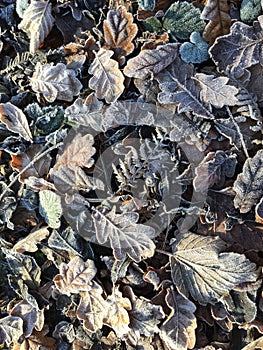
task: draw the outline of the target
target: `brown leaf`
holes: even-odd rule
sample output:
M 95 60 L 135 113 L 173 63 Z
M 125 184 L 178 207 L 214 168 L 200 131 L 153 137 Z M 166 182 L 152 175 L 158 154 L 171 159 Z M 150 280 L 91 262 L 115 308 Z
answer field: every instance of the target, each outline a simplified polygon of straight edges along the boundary
M 203 34 L 203 38 L 211 44 L 214 42 L 217 37 L 228 34 L 230 30 L 231 25 L 230 8 L 227 0 L 208 0 L 202 12 L 201 17 L 202 19 L 209 20 L 209 22 L 206 26 Z
M 107 14 L 107 19 L 103 23 L 104 37 L 107 47 L 113 50 L 120 64 L 124 61 L 124 57 L 130 54 L 134 49 L 134 45 L 132 42 L 137 33 L 137 25 L 133 23 L 133 17 L 131 13 L 127 12 L 125 6 L 120 6 L 115 10 L 109 10 Z
M 27 119 L 24 113 L 17 107 L 8 101 L 7 103 L 0 104 L 0 121 L 5 124 L 8 129 L 9 130 L 15 133 L 17 133 L 23 138 L 28 141 L 32 141 L 32 136 L 28 123 Z
M 34 330 L 30 337 L 24 340 L 22 344 L 18 343 L 16 343 L 12 349 L 13 350 L 57 350 L 57 347 L 56 340 L 45 335 L 49 332 L 46 326 L 42 331 L 36 331 Z
M 65 294 L 69 296 L 72 293 L 78 293 L 82 291 L 85 292 L 86 290 L 91 288 L 89 285 L 91 281 L 96 274 L 97 270 L 92 260 L 83 261 L 80 257 L 76 256 L 67 264 L 63 263 L 59 266 L 60 273 L 56 275 L 53 279 L 56 288 L 61 294 Z
M 41 228 L 38 228 L 31 231 L 28 236 L 23 239 L 20 240 L 15 244 L 13 248 L 16 252 L 20 253 L 24 253 L 25 251 L 30 252 L 36 252 L 38 249 L 37 244 L 39 243 L 49 235 L 49 232 L 46 226 Z

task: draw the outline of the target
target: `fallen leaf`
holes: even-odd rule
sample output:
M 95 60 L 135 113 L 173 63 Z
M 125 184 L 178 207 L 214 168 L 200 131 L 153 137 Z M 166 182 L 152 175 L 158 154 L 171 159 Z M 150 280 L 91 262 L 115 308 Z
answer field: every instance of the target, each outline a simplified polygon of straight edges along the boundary
M 259 224 L 263 224 L 263 196 L 260 201 L 258 203 L 255 208 L 255 218 L 256 222 L 261 223 Z
M 0 344 L 4 344 L 5 342 L 10 347 L 11 343 L 16 342 L 22 335 L 23 337 L 23 321 L 20 317 L 12 316 L 7 316 L 5 317 L 0 319 Z
M 62 210 L 61 198 L 59 195 L 52 191 L 48 190 L 43 190 L 39 192 L 39 212 L 41 215 L 45 220 L 49 227 L 54 228 L 59 228 L 61 224 L 60 219 L 61 216 L 63 211 Z
M 199 32 L 192 32 L 190 36 L 190 42 L 184 42 L 180 47 L 180 53 L 182 60 L 188 63 L 201 63 L 209 59 L 208 51 L 209 45 L 206 41 L 203 40 Z
M 43 227 L 41 228 L 37 228 L 32 230 L 29 234 L 29 235 L 22 239 L 17 242 L 13 247 L 14 250 L 18 253 L 24 253 L 25 251 L 30 252 L 36 252 L 38 249 L 37 244 L 39 243 L 46 238 L 49 234 L 47 227 Z

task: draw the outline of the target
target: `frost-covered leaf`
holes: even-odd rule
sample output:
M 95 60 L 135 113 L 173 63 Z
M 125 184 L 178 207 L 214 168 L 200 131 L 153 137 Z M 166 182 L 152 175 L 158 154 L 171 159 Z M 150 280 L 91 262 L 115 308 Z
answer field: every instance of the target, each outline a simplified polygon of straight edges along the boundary
M 260 201 L 258 203 L 255 208 L 255 218 L 256 222 L 263 224 L 263 196 Z
M 172 287 L 167 289 L 167 293 L 165 299 L 167 304 L 171 311 L 168 317 L 164 322 L 160 328 L 160 337 L 170 349 L 182 350 L 193 349 L 195 344 L 195 330 L 197 327 L 197 322 L 194 314 L 196 307 L 190 300 L 177 293 Z
M 87 261 L 83 261 L 81 257 L 75 256 L 68 264 L 62 263 L 59 268 L 60 273 L 56 275 L 53 279 L 55 284 L 56 289 L 61 293 L 69 296 L 74 293 L 84 292 L 91 289 L 90 284 L 91 281 L 96 274 L 97 270 L 93 261 L 88 259 Z
M 183 112 L 187 110 L 191 110 L 197 115 L 201 117 L 210 119 L 214 119 L 214 117 L 209 110 L 200 100 L 200 87 L 194 82 L 193 78 L 194 68 L 192 64 L 188 64 L 183 61 L 178 57 L 173 64 L 158 74 L 157 79 L 159 83 L 160 89 L 163 91 L 158 94 L 158 101 L 162 104 L 167 104 L 178 103 L 178 113 Z
M 221 109 L 225 105 L 231 106 L 235 105 L 238 101 L 237 95 L 239 91 L 237 88 L 231 85 L 227 85 L 230 80 L 226 77 L 215 77 L 212 75 L 208 75 L 201 73 L 196 73 L 195 77 L 200 85 L 201 87 L 201 99 L 206 103 L 210 103 L 216 107 Z
M 61 224 L 60 222 L 60 218 L 62 214 L 62 210 L 61 199 L 59 195 L 52 191 L 48 190 L 42 190 L 39 194 L 39 201 L 40 199 L 39 207 L 39 211 L 41 215 L 45 220 L 49 227 L 54 228 L 59 228 Z
M 203 40 L 199 32 L 193 32 L 190 36 L 190 42 L 184 42 L 180 47 L 180 53 L 181 57 L 185 62 L 190 63 L 201 63 L 209 59 L 208 51 L 209 45 L 206 41 Z
M 228 155 L 223 151 L 219 150 L 215 152 L 209 152 L 202 161 L 195 169 L 195 177 L 193 183 L 195 190 L 199 192 L 202 191 L 206 191 L 210 187 L 212 187 L 215 183 L 219 186 L 223 185 L 225 181 L 225 177 L 230 177 L 230 178 L 234 175 L 237 162 L 235 155 Z
M 115 102 L 122 93 L 123 93 L 124 89 L 124 77 L 118 66 L 118 62 L 110 58 L 115 54 L 112 50 L 106 50 L 102 48 L 96 53 L 96 57 L 90 66 L 88 71 L 93 77 L 89 81 L 89 87 L 96 91 L 96 97 L 100 99 L 105 99 L 107 103 Z
M 263 150 L 259 150 L 253 158 L 248 158 L 245 163 L 243 167 L 242 173 L 238 175 L 236 180 L 234 183 L 233 188 L 236 193 L 234 200 L 235 207 L 239 209 L 241 213 L 245 213 L 249 212 L 254 205 L 259 201 L 263 194 Z
M 181 2 L 177 1 L 171 5 L 165 14 L 163 21 L 163 28 L 169 31 L 174 38 L 185 39 L 189 39 L 191 32 L 201 32 L 205 27 L 205 23 L 200 17 L 201 13 L 199 9 L 193 6 L 192 4 L 185 1 Z
M 259 107 L 262 108 L 263 106 L 263 91 L 262 87 L 263 83 L 263 66 L 259 64 L 256 64 L 249 68 L 249 71 L 251 75 L 248 84 L 246 85 L 246 89 L 251 93 L 255 94 L 257 98 L 257 102 Z
M 19 317 L 23 320 L 23 327 L 24 333 L 22 334 L 26 337 L 29 337 L 32 333 L 35 327 L 38 320 L 38 308 L 35 308 L 32 304 L 25 300 L 22 300 L 13 307 L 10 311 L 10 315 L 14 316 Z
M 141 9 L 146 10 L 153 10 L 155 7 L 156 1 L 154 0 L 138 0 L 138 4 Z
M 84 321 L 83 325 L 88 331 L 95 332 L 102 328 L 103 324 L 103 320 L 107 314 L 107 310 L 109 306 L 108 304 L 102 296 L 103 292 L 102 288 L 99 284 L 94 281 L 90 282 L 91 289 L 81 293 L 81 297 L 80 302 L 76 311 L 77 318 Z
M 206 3 L 201 15 L 201 18 L 205 20 L 210 20 L 206 26 L 203 34 L 203 38 L 211 44 L 214 42 L 217 37 L 228 34 L 230 30 L 231 25 L 230 8 L 229 4 L 227 0 L 208 0 Z
M 47 227 L 43 227 L 41 228 L 35 229 L 27 236 L 16 243 L 13 248 L 16 252 L 20 253 L 24 253 L 25 251 L 30 252 L 36 252 L 38 249 L 37 244 L 39 243 L 46 238 L 49 234 Z
M 4 225 L 6 223 L 8 228 L 13 229 L 14 229 L 14 225 L 11 221 L 12 216 L 17 206 L 17 201 L 14 193 L 11 189 L 7 189 L 7 185 L 3 182 L 1 180 L 0 185 L 0 194 L 1 198 L 0 203 L 0 225 Z M 5 193 L 4 195 L 2 194 Z
M 135 57 L 128 60 L 126 67 L 124 69 L 124 74 L 129 77 L 132 77 L 141 79 L 145 79 L 160 72 L 172 63 L 178 55 L 179 45 L 176 43 L 170 43 L 172 44 L 160 45 L 156 49 L 150 50 L 142 50 L 139 55 Z
M 12 349 L 13 350 L 57 350 L 58 346 L 55 339 L 47 336 L 47 334 L 49 331 L 47 324 L 41 331 L 38 331 L 34 330 L 33 332 L 28 338 L 24 339 L 23 343 L 22 344 L 18 343 L 16 343 Z
M 240 350 L 254 350 L 258 349 L 259 350 L 263 348 L 263 336 L 261 336 L 261 337 L 251 342 L 247 345 Z
M 1 319 L 0 320 L 0 344 L 2 344 L 6 343 L 10 349 L 11 343 L 12 343 L 17 341 L 23 334 L 23 321 L 20 317 L 12 316 L 8 316 Z
M 255 264 L 249 261 L 244 255 L 231 252 L 222 252 L 226 247 L 226 243 L 217 237 L 212 237 L 202 236 L 191 233 L 180 234 L 176 237 L 176 241 L 173 245 L 173 255 L 170 259 L 173 281 L 182 295 L 186 297 L 191 296 L 202 305 L 209 303 L 213 304 L 220 300 L 224 295 L 228 295 L 231 289 L 244 282 L 249 282 L 256 281 L 258 274 Z
M 109 239 L 115 257 L 118 261 L 124 259 L 126 255 L 130 256 L 133 260 L 138 262 L 143 258 L 151 257 L 154 254 L 155 246 L 152 240 L 155 236 L 155 230 L 147 225 L 137 224 L 139 216 L 136 212 L 128 212 L 120 214 L 116 214 L 116 209 L 114 206 L 113 209 L 108 212 L 104 210 L 95 210 L 92 216 L 95 227 L 97 239 L 100 244 L 105 244 Z
M 38 62 L 35 68 L 35 71 L 33 75 L 30 79 L 31 86 L 33 90 L 39 95 L 43 95 L 47 102 L 54 102 L 56 99 L 66 101 L 72 101 L 74 96 L 78 95 L 81 89 L 82 89 L 82 85 L 76 76 L 76 72 L 71 69 L 67 69 L 63 63 L 57 63 L 55 66 L 51 64 L 42 64 Z
M 243 0 L 241 4 L 240 13 L 240 17 L 242 21 L 247 23 L 251 23 L 255 20 L 256 20 L 259 15 L 260 15 L 262 10 L 261 5 L 261 0 Z
M 107 19 L 103 23 L 104 37 L 107 47 L 114 51 L 116 57 L 121 58 L 130 54 L 134 49 L 134 45 L 132 42 L 137 33 L 137 25 L 133 23 L 133 18 L 132 14 L 128 12 L 124 6 L 120 6 L 115 10 L 109 10 L 107 14 Z
M 28 141 L 32 141 L 32 136 L 28 123 L 27 119 L 23 111 L 8 101 L 7 103 L 0 104 L 0 121 L 5 124 L 7 128 L 11 131 L 15 133 L 17 133 L 23 138 Z
M 25 11 L 29 5 L 29 1 L 27 0 L 16 0 L 16 11 L 18 15 L 22 20 L 23 16 L 23 15 Z
M 23 19 L 17 28 L 21 29 L 27 33 L 30 39 L 30 52 L 34 53 L 47 36 L 51 30 L 55 21 L 54 17 L 53 17 L 51 12 L 52 8 L 51 4 L 47 1 L 32 0 L 30 4 L 27 8 L 23 14 Z
M 250 67 L 255 64 L 259 63 L 263 66 L 263 37 L 262 22 L 255 21 L 252 26 L 250 26 L 238 21 L 232 25 L 230 34 L 217 38 L 213 46 L 210 48 L 209 52 L 213 60 L 218 67 L 220 71 L 224 71 L 228 69 L 236 70 L 242 76 L 244 69 Z

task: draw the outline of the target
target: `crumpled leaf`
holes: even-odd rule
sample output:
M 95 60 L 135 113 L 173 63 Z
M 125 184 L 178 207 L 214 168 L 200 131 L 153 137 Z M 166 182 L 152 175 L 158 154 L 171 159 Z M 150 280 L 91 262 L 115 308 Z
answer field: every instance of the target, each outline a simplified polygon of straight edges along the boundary
M 183 62 L 178 56 L 175 61 L 168 67 L 157 75 L 157 79 L 159 83 L 160 89 L 163 91 L 158 94 L 158 100 L 161 104 L 165 104 L 178 103 L 178 113 L 183 112 L 187 110 L 191 110 L 197 115 L 203 118 L 214 119 L 214 117 L 209 110 L 200 100 L 200 88 L 195 83 L 193 79 L 194 68 L 192 64 L 188 64 Z
M 18 343 L 16 343 L 12 349 L 13 350 L 57 350 L 57 347 L 56 340 L 46 335 L 49 331 L 47 326 L 46 326 L 42 329 L 44 330 L 38 331 L 34 330 L 30 337 L 26 338 L 23 342 L 22 344 Z
M 21 110 L 10 102 L 0 104 L 0 121 L 5 124 L 7 128 L 11 131 L 15 133 L 17 133 L 23 138 L 28 141 L 32 141 L 33 139 L 29 126 L 27 119 L 25 115 L 22 110 Z
M 36 308 L 26 300 L 22 300 L 13 307 L 10 311 L 10 315 L 14 316 L 19 317 L 23 320 L 23 329 L 24 333 L 22 334 L 26 337 L 29 337 L 32 333 L 38 320 L 38 309 Z
M 189 38 L 192 32 L 201 32 L 205 27 L 205 23 L 200 17 L 201 13 L 199 9 L 193 6 L 192 4 L 185 1 L 181 2 L 177 1 L 171 5 L 165 14 L 163 21 L 163 28 L 170 32 L 173 37 L 183 40 Z
M 124 74 L 129 77 L 132 77 L 142 79 L 146 79 L 147 77 L 151 77 L 151 75 L 156 75 L 172 63 L 178 55 L 179 44 L 175 43 L 170 43 L 172 44 L 160 45 L 156 49 L 150 50 L 142 50 L 139 55 L 135 57 L 128 60 L 127 64 L 124 69 Z
M 263 45 L 262 22 L 255 21 L 252 26 L 250 26 L 238 21 L 232 25 L 230 34 L 217 38 L 213 46 L 209 50 L 210 56 L 218 67 L 220 71 L 235 70 L 242 76 L 244 69 L 250 67 L 255 64 L 259 63 L 263 66 Z
M 96 53 L 96 57 L 90 66 L 88 71 L 93 77 L 89 81 L 89 87 L 94 90 L 97 98 L 101 99 L 105 99 L 107 103 L 115 102 L 122 93 L 123 93 L 124 89 L 124 77 L 118 66 L 118 62 L 110 58 L 115 54 L 112 50 L 106 50 L 102 48 Z
M 235 155 L 228 155 L 223 151 L 219 150 L 215 152 L 209 152 L 201 162 L 195 169 L 195 176 L 193 181 L 193 185 L 196 191 L 200 192 L 201 191 L 206 191 L 210 187 L 216 184 L 221 187 L 224 184 L 226 176 L 231 178 L 234 175 L 237 162 Z
M 160 328 L 160 337 L 170 349 L 182 350 L 193 349 L 195 344 L 195 330 L 197 327 L 197 322 L 194 313 L 197 307 L 190 300 L 175 292 L 174 288 L 169 287 L 166 294 L 165 299 L 167 304 L 171 310 L 169 315 Z
M 238 102 L 238 98 L 235 96 L 238 94 L 239 90 L 235 87 L 231 85 L 227 85 L 230 80 L 226 77 L 215 77 L 212 75 L 208 75 L 201 73 L 196 73 L 195 78 L 201 87 L 201 99 L 206 103 L 210 103 L 217 108 L 221 108 L 225 105 L 230 106 L 234 106 Z
M 7 316 L 1 319 L 0 320 L 0 344 L 6 343 L 10 347 L 11 343 L 17 341 L 23 334 L 23 321 L 20 317 L 12 316 Z
M 97 270 L 93 261 L 88 259 L 87 261 L 83 261 L 81 257 L 75 256 L 68 264 L 62 263 L 59 268 L 60 273 L 56 275 L 53 279 L 56 289 L 61 293 L 69 296 L 74 293 L 84 292 L 91 289 L 90 283 L 93 278 L 96 274 Z
M 90 282 L 91 289 L 81 293 L 81 297 L 80 302 L 76 311 L 77 318 L 84 321 L 83 324 L 86 329 L 92 332 L 96 332 L 97 330 L 101 329 L 103 325 L 103 321 L 107 312 L 109 306 L 103 297 L 102 298 L 103 291 L 102 287 L 94 281 Z
M 261 14 L 262 8 L 261 4 L 261 0 L 242 0 L 240 11 L 240 17 L 243 22 L 250 23 L 257 19 L 257 17 Z
M 124 6 L 120 6 L 115 10 L 109 10 L 107 14 L 107 19 L 103 23 L 104 37 L 107 47 L 113 50 L 120 63 L 124 62 L 122 56 L 128 56 L 134 49 L 134 45 L 132 42 L 137 33 L 137 25 L 133 23 L 133 18 L 132 14 L 128 12 Z
M 213 44 L 216 38 L 220 36 L 228 34 L 230 30 L 231 25 L 230 8 L 229 4 L 227 0 L 208 0 L 206 3 L 201 15 L 201 18 L 205 20 L 210 20 L 206 26 L 203 34 L 203 38 L 211 44 Z
M 238 175 L 236 180 L 234 183 L 233 188 L 236 193 L 234 200 L 234 206 L 239 209 L 241 213 L 245 213 L 249 212 L 254 205 L 259 201 L 263 194 L 263 150 L 259 150 L 253 158 L 248 158 L 245 163 L 243 167 L 242 173 Z
M 74 96 L 78 95 L 81 89 L 82 89 L 82 85 L 76 76 L 76 72 L 74 70 L 66 68 L 66 66 L 62 63 L 57 63 L 55 66 L 51 64 L 42 64 L 38 62 L 35 67 L 35 71 L 30 79 L 30 83 L 33 90 L 39 95 L 43 95 L 47 102 L 53 102 L 57 99 L 65 101 L 72 101 Z
M 19 253 L 24 253 L 25 251 L 30 252 L 36 252 L 38 249 L 37 244 L 39 243 L 46 238 L 49 234 L 47 227 L 43 227 L 41 228 L 33 229 L 29 234 L 29 235 L 22 239 L 17 242 L 13 247 L 14 250 Z
M 258 274 L 255 264 L 249 261 L 244 255 L 231 252 L 222 252 L 226 246 L 225 242 L 217 237 L 210 237 L 202 236 L 191 233 L 180 233 L 176 238 L 176 242 L 172 245 L 173 255 L 170 259 L 172 274 L 172 279 L 181 294 L 187 297 L 190 295 L 203 306 L 209 303 L 213 304 L 220 300 L 223 296 L 228 295 L 231 289 L 244 282 L 249 282 L 256 281 Z
M 190 36 L 190 42 L 184 42 L 180 47 L 180 53 L 181 57 L 185 62 L 190 63 L 201 63 L 209 59 L 208 51 L 209 45 L 206 41 L 203 40 L 199 32 L 192 32 Z
M 51 13 L 52 7 L 49 1 L 44 1 L 32 0 L 30 4 L 27 8 L 23 14 L 23 19 L 17 27 L 27 33 L 30 38 L 30 52 L 35 53 L 36 51 L 47 36 L 51 30 L 55 21 L 55 20 Z
M 54 192 L 50 190 L 43 190 L 39 192 L 39 201 L 40 199 L 39 207 L 39 211 L 41 215 L 45 220 L 49 227 L 54 228 L 59 228 L 61 224 L 60 219 L 61 216 L 63 211 L 62 210 L 61 197 L 57 194 Z
M 155 230 L 147 225 L 137 224 L 139 216 L 137 212 L 129 212 L 118 214 L 116 214 L 116 209 L 114 206 L 111 211 L 99 210 L 95 210 L 92 216 L 95 227 L 97 240 L 101 244 L 105 244 L 109 238 L 110 244 L 113 250 L 114 255 L 117 260 L 121 260 L 125 258 L 126 255 L 130 256 L 134 261 L 139 262 L 143 256 L 143 258 L 151 257 L 154 253 L 155 246 L 152 240 L 155 236 Z
M 155 7 L 156 1 L 154 0 L 138 0 L 138 4 L 141 9 L 151 11 L 149 10 L 153 10 Z

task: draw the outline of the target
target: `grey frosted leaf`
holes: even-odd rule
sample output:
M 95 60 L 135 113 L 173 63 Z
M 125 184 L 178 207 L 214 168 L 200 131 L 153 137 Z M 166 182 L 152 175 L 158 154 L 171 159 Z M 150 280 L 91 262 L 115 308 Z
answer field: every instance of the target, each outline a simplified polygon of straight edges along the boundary
M 236 180 L 234 183 L 233 188 L 236 193 L 234 201 L 235 208 L 239 209 L 241 213 L 245 213 L 249 212 L 254 205 L 259 201 L 263 194 L 263 150 L 259 150 L 253 158 L 248 158 L 245 163 L 243 167 L 242 173 L 238 175 Z
M 180 47 L 180 53 L 181 57 L 185 62 L 190 63 L 201 63 L 209 59 L 208 51 L 209 45 L 206 41 L 203 40 L 199 32 L 193 32 L 190 36 L 190 42 L 184 42 Z
M 88 259 L 87 261 L 82 260 L 79 256 L 75 256 L 77 257 L 72 258 L 68 264 L 62 262 L 59 268 L 59 273 L 53 279 L 56 289 L 61 293 L 59 294 L 64 294 L 69 296 L 74 293 L 84 292 L 91 289 L 90 284 L 91 281 L 96 274 L 97 270 L 93 261 Z
M 11 344 L 16 342 L 23 334 L 23 321 L 20 317 L 12 316 L 8 316 L 1 319 L 0 320 L 0 344 L 2 344 L 6 343 L 10 349 Z
M 249 282 L 256 281 L 258 276 L 256 265 L 248 260 L 245 255 L 229 252 L 222 252 L 226 247 L 226 243 L 217 237 L 212 237 L 202 236 L 191 233 L 186 233 L 177 235 L 176 241 L 173 245 L 173 255 L 170 259 L 172 274 L 172 280 L 177 287 L 180 293 L 186 297 L 191 296 L 202 305 L 209 303 L 213 304 L 220 300 L 223 296 L 228 295 L 231 290 L 236 286 L 244 282 Z
M 23 334 L 25 337 L 29 337 L 32 333 L 37 323 L 39 316 L 39 309 L 35 307 L 30 303 L 26 300 L 22 300 L 13 307 L 10 311 L 10 315 L 13 316 L 20 317 L 23 321 Z
M 28 141 L 32 141 L 33 138 L 31 133 L 27 119 L 25 115 L 22 110 L 21 110 L 10 102 L 0 104 L 0 121 L 5 124 L 7 128 L 11 131 L 15 133 L 17 133 L 23 138 Z
M 30 79 L 30 83 L 33 90 L 39 95 L 39 94 L 43 95 L 47 102 L 53 102 L 57 99 L 65 101 L 72 101 L 74 96 L 79 95 L 80 90 L 82 89 L 82 85 L 76 76 L 76 72 L 71 69 L 67 69 L 63 63 L 57 63 L 55 66 L 51 64 L 46 64 L 42 65 L 38 62 L 35 68 L 35 71 Z
M 255 302 L 256 298 L 257 290 L 249 292 L 243 291 L 231 291 L 231 293 L 228 297 L 224 298 L 223 302 L 226 306 L 229 313 L 236 323 L 240 325 L 249 323 L 253 321 L 256 317 L 257 313 L 257 306 Z
M 53 17 L 51 12 L 52 8 L 51 4 L 47 1 L 32 0 L 32 1 L 23 14 L 23 19 L 17 27 L 27 33 L 30 39 L 30 52 L 34 53 L 47 36 L 51 30 L 55 21 L 54 17 Z
M 167 293 L 165 299 L 167 304 L 171 311 L 167 319 L 165 320 L 160 328 L 160 337 L 170 349 L 182 350 L 193 349 L 195 344 L 195 330 L 197 327 L 197 322 L 194 313 L 196 309 L 195 305 L 190 300 L 179 294 L 171 287 L 167 289 Z
M 240 13 L 240 17 L 243 22 L 250 23 L 251 23 L 258 18 L 257 17 L 261 14 L 262 7 L 261 9 L 261 0 L 243 0 L 241 4 Z
M 143 258 L 151 257 L 154 254 L 155 246 L 152 240 L 155 236 L 155 230 L 147 225 L 137 224 L 138 218 L 138 214 L 134 212 L 128 212 L 120 214 L 116 214 L 116 210 L 114 206 L 111 211 L 108 212 L 104 210 L 95 210 L 92 216 L 95 227 L 97 240 L 98 240 L 99 244 L 105 244 L 109 239 L 115 258 L 118 260 L 123 260 L 127 254 L 133 260 L 138 262 Z
M 212 75 L 208 75 L 201 73 L 196 73 L 195 78 L 201 87 L 201 99 L 206 103 L 210 103 L 218 108 L 222 108 L 224 105 L 233 106 L 238 102 L 238 98 L 235 96 L 238 94 L 239 90 L 235 87 L 231 85 L 227 85 L 230 80 L 226 77 L 215 77 Z
M 221 187 L 224 184 L 226 176 L 231 178 L 234 175 L 237 162 L 236 155 L 228 155 L 223 151 L 219 150 L 215 152 L 210 152 L 206 155 L 202 161 L 195 169 L 195 176 L 193 182 L 193 186 L 197 192 L 204 191 L 216 184 Z
M 255 21 L 251 27 L 241 22 L 237 22 L 232 25 L 230 34 L 217 38 L 213 46 L 209 50 L 210 56 L 218 67 L 220 71 L 231 70 L 229 69 L 235 70 L 243 74 L 243 70 L 255 64 L 259 63 L 263 66 L 263 32 L 261 22 Z
M 29 234 L 29 235 L 24 238 L 19 240 L 13 247 L 14 250 L 19 253 L 24 253 L 25 251 L 30 252 L 36 252 L 38 249 L 37 244 L 39 243 L 46 238 L 49 234 L 47 227 L 41 227 L 43 228 L 33 229 Z
M 89 87 L 94 90 L 97 98 L 101 99 L 105 99 L 107 103 L 115 102 L 122 93 L 123 93 L 124 89 L 124 77 L 118 66 L 118 62 L 110 58 L 115 54 L 112 50 L 106 50 L 102 48 L 96 54 L 95 58 L 88 70 L 89 74 L 93 75 L 89 82 Z
M 27 0 L 16 0 L 16 11 L 18 15 L 22 20 L 23 16 L 23 15 L 25 11 L 29 5 L 29 1 Z
M 128 61 L 126 66 L 124 69 L 124 74 L 129 77 L 132 77 L 142 79 L 146 79 L 152 75 L 156 75 L 172 63 L 179 54 L 179 44 L 175 43 L 170 44 L 161 45 L 156 48 L 157 49 L 149 50 L 148 49 L 140 51 L 139 55 L 129 60 Z
M 249 68 L 249 73 L 250 71 L 251 76 L 250 80 L 246 86 L 246 88 L 249 92 L 254 94 L 256 96 L 258 105 L 261 108 L 263 108 L 263 88 L 262 90 L 263 82 L 263 66 L 259 64 L 256 64 Z
M 155 7 L 156 1 L 154 0 L 138 0 L 138 4 L 141 9 L 146 10 L 153 10 Z
M 199 9 L 195 7 L 191 4 L 185 1 L 181 2 L 177 1 L 171 5 L 165 14 L 163 21 L 163 28 L 170 32 L 174 38 L 178 38 L 183 40 L 189 38 L 192 32 L 200 32 L 204 30 L 205 26 L 205 22 L 201 18 L 201 13 Z
M 39 192 L 39 198 L 40 202 L 39 207 L 39 211 L 41 215 L 45 220 L 49 227 L 54 228 L 59 228 L 61 224 L 60 219 L 60 218 L 62 214 L 62 210 L 61 197 L 57 194 L 54 192 L 50 190 L 43 190 Z
M 72 227 L 67 228 L 61 232 L 57 231 L 58 230 L 53 230 L 48 240 L 48 243 L 49 247 L 61 250 L 65 250 L 75 255 L 82 256 L 81 251 L 80 242 L 79 244 L 78 235 L 70 228 Z
M 1 226 L 5 224 L 6 223 L 8 228 L 10 229 L 14 229 L 14 225 L 11 221 L 12 216 L 17 206 L 17 201 L 14 193 L 11 189 L 7 189 L 7 185 L 2 181 L 0 183 L 0 194 L 1 198 L 0 203 L 0 224 Z M 7 191 L 3 194 L 3 193 L 4 191 Z
M 178 103 L 178 113 L 183 112 L 189 110 L 193 111 L 196 115 L 203 118 L 214 119 L 214 117 L 207 107 L 200 101 L 200 87 L 196 85 L 193 79 L 194 68 L 192 64 L 188 64 L 182 61 L 178 56 L 174 63 L 157 75 L 156 79 L 158 80 L 160 89 L 163 91 L 158 94 L 158 101 L 162 104 L 169 104 Z

